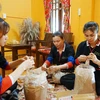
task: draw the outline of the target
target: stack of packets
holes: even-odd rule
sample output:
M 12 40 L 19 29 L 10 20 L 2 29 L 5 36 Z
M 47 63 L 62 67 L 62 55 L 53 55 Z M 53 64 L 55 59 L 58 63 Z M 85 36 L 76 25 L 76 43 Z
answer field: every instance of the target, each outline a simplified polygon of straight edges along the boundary
M 47 99 L 45 100 L 95 100 L 95 93 L 79 94 L 75 94 L 73 90 L 71 90 L 71 91 L 66 89 L 65 87 L 61 85 L 49 84 L 48 83 L 47 95 Z

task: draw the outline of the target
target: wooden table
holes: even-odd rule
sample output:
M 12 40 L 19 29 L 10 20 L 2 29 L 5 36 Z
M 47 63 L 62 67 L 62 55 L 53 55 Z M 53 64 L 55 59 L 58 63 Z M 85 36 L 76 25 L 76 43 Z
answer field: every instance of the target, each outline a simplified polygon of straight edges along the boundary
M 26 55 L 29 55 L 30 57 L 31 53 L 31 45 L 27 44 L 8 44 L 3 47 L 1 47 L 1 51 L 3 55 L 4 56 L 5 56 L 5 52 L 12 52 L 12 61 L 18 59 L 18 56 L 21 56 L 18 54 L 18 50 L 26 50 Z M 3 69 L 2 71 L 2 75 L 4 78 L 5 74 L 5 71 Z M 7 50 L 8 49 L 10 50 Z M 24 53 L 24 55 L 25 55 L 25 54 Z

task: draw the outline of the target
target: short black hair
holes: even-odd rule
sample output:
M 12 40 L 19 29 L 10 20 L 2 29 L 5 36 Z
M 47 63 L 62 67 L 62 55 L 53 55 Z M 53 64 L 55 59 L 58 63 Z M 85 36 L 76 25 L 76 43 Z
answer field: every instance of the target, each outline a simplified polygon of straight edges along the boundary
M 53 33 L 53 37 L 58 36 L 62 39 L 64 39 L 63 33 L 59 31 L 57 31 Z
M 83 33 L 84 33 L 89 30 L 96 34 L 99 32 L 99 26 L 96 22 L 90 21 L 86 23 L 83 28 Z

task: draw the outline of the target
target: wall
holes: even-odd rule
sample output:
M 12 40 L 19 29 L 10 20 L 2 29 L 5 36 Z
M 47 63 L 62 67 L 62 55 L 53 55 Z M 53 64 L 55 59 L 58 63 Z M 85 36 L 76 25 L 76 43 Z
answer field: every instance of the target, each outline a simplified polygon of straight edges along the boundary
M 8 42 L 11 42 L 12 40 L 16 40 L 20 41 L 20 36 L 18 26 L 19 28 L 19 24 L 21 24 L 24 18 L 26 18 L 30 17 L 34 20 L 32 21 L 35 22 L 39 21 L 40 23 L 40 30 L 41 28 L 40 37 L 43 38 L 44 36 L 45 20 L 44 10 L 43 1 L 44 0 L 10 0 L 10 3 L 9 0 L 1 0 L 2 10 L 0 13 L 0 17 L 2 17 L 2 14 L 5 13 L 7 14 L 7 16 L 6 20 L 10 25 L 11 28 L 9 33 L 8 35 L 9 37 Z
M 43 0 L 32 0 L 32 13 L 31 11 L 32 15 L 32 19 L 35 21 L 39 21 L 40 23 L 40 30 L 41 30 L 40 34 L 40 38 L 43 39 L 44 37 L 44 31 L 46 22 L 45 24 L 45 18 L 44 7 Z
M 95 4 L 94 15 L 94 19 L 99 25 L 100 27 L 100 0 L 95 0 Z M 100 32 L 99 33 L 100 35 Z
M 0 0 L 1 6 L 2 4 L 2 9 L 0 13 L 0 17 L 2 17 L 3 13 L 6 13 L 7 17 L 5 20 L 10 24 L 10 32 L 8 34 L 8 38 L 9 36 L 7 43 L 11 43 L 14 40 L 16 40 L 20 42 L 19 26 L 22 23 L 23 19 L 28 18 L 29 18 L 29 17 L 33 19 L 33 22 L 35 22 L 39 21 L 40 23 L 40 38 L 43 39 L 44 37 L 45 20 L 44 10 L 43 1 L 44 0 L 9 0 L 11 1 L 7 0 Z M 7 56 L 11 55 L 11 53 L 6 53 Z M 23 52 L 25 51 L 20 51 Z
M 84 35 L 82 31 L 84 24 L 89 21 L 94 20 L 94 15 L 93 17 L 94 13 L 93 15 L 94 10 L 93 12 L 94 8 L 93 10 L 94 6 L 94 0 L 71 0 L 71 32 L 73 32 L 74 36 L 74 44 L 75 50 L 76 48 L 81 41 L 85 40 Z M 79 17 L 78 13 L 78 9 L 81 9 L 81 14 Z
M 20 36 L 18 27 L 20 26 L 18 25 L 22 23 L 20 22 L 22 22 L 24 18 L 31 17 L 31 0 L 9 0 L 11 1 L 7 0 L 0 0 L 0 2 L 2 6 L 2 11 L 0 13 L 0 17 L 2 17 L 2 14 L 5 13 L 6 13 L 7 17 L 6 20 L 10 25 L 10 32 L 8 34 L 9 37 L 8 42 L 10 42 L 14 40 L 16 40 L 20 41 Z
M 2 16 L 2 13 L 6 13 L 8 17 L 7 17 L 6 21 L 10 23 L 11 29 L 8 35 L 9 35 L 9 39 L 8 42 L 14 40 L 12 39 L 20 40 L 20 36 L 18 30 L 18 24 L 20 24 L 22 22 L 23 18 L 32 17 L 32 18 L 34 22 L 39 21 L 40 23 L 41 30 L 40 37 L 43 38 L 44 36 L 45 21 L 44 8 L 43 4 L 43 0 L 10 0 L 10 3 L 9 0 L 0 0 L 0 1 L 2 5 L 2 11 L 0 12 L 0 16 Z M 93 20 L 99 23 L 100 25 L 100 8 L 99 3 L 100 5 L 100 0 L 71 0 L 71 30 L 74 34 L 74 45 L 76 49 L 77 46 L 81 41 L 85 40 L 82 30 L 84 24 L 89 21 L 92 20 Z M 81 8 L 81 14 L 82 15 L 78 16 L 78 9 Z

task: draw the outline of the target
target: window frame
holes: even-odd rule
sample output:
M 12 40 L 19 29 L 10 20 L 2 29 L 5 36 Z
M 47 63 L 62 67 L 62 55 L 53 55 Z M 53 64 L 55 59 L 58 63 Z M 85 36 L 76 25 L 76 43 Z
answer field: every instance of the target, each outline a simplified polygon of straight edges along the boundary
M 51 4 L 52 3 L 51 15 L 50 18 L 50 28 L 51 32 L 55 33 L 53 32 L 58 31 L 64 32 L 63 31 L 63 22 L 64 14 L 64 10 L 62 6 L 62 4 L 60 0 L 52 0 Z M 57 21 L 56 18 L 57 19 L 58 16 L 58 23 Z M 56 22 L 57 23 L 59 24 L 57 26 Z M 57 5 L 58 3 L 58 7 L 57 9 Z M 55 11 L 55 16 L 54 14 Z M 58 15 L 57 14 L 58 12 Z M 54 21 L 55 20 L 55 23 Z

